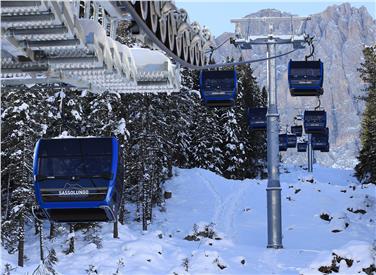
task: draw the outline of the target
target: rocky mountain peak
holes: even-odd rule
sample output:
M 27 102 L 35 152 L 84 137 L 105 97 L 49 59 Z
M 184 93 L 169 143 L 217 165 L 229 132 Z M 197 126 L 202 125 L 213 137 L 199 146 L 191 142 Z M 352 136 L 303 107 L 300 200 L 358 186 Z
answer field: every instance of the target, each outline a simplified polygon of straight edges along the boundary
M 346 2 L 338 5 L 336 4 L 329 6 L 322 12 L 323 15 L 334 18 L 339 15 L 348 17 L 356 15 L 366 16 L 370 16 L 367 9 L 363 6 L 360 8 L 352 7 L 350 3 Z
M 263 9 L 259 11 L 254 13 L 249 14 L 243 17 L 282 17 L 289 16 L 293 15 L 291 13 L 283 12 L 279 10 L 275 9 Z

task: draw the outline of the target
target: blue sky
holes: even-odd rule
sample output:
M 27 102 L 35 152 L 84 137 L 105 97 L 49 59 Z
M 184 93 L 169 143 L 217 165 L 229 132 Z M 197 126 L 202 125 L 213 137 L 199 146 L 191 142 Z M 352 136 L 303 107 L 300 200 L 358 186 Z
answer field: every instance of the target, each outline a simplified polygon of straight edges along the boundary
M 280 0 L 268 0 L 264 1 L 258 0 L 236 0 L 232 1 L 216 0 L 206 0 L 202 1 L 196 0 L 176 0 L 177 7 L 186 9 L 189 15 L 191 22 L 197 21 L 202 25 L 206 25 L 216 37 L 225 31 L 230 32 L 234 32 L 234 25 L 230 23 L 230 19 L 239 18 L 262 9 L 269 8 L 274 8 L 283 11 L 303 16 L 314 14 L 323 11 L 327 6 L 344 2 L 350 2 L 352 6 L 357 7 L 365 6 L 373 17 L 376 18 L 376 1 L 334 1 L 318 0 L 314 2 L 310 1 L 305 1 L 291 0 L 288 2 Z

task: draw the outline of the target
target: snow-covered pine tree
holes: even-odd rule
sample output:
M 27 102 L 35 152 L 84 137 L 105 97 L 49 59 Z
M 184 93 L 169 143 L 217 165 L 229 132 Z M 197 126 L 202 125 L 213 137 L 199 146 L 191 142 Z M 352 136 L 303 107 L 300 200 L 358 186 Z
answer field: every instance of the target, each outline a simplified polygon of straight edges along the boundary
M 84 241 L 88 242 L 89 244 L 91 243 L 95 244 L 97 249 L 99 249 L 103 247 L 102 241 L 102 237 L 101 230 L 102 227 L 100 223 L 88 223 L 87 225 L 86 223 L 82 230 L 84 237 Z
M 5 200 L 6 204 L 2 208 L 2 242 L 5 248 L 11 253 L 18 250 L 19 256 L 18 264 L 23 267 L 24 255 L 24 228 L 25 224 L 32 220 L 31 209 L 32 205 L 35 205 L 35 199 L 33 189 L 32 169 L 34 145 L 39 138 L 45 133 L 47 126 L 44 122 L 47 115 L 47 110 L 44 103 L 45 99 L 44 94 L 44 89 L 39 87 L 35 87 L 29 88 L 23 87 L 21 91 L 17 88 L 9 87 L 3 87 L 2 92 L 2 129 L 1 133 L 2 139 L 2 181 L 10 183 L 2 186 L 2 196 Z
M 241 79 L 239 79 L 239 69 L 237 68 L 238 79 L 239 81 L 237 95 L 237 100 L 235 106 L 227 109 L 222 112 L 219 125 L 224 125 L 218 128 L 221 130 L 222 143 L 221 148 L 223 152 L 223 160 L 221 170 L 221 174 L 225 177 L 235 179 L 244 178 L 246 173 L 249 168 L 247 165 L 249 156 L 246 153 L 244 143 L 241 139 L 244 131 L 247 131 L 247 128 L 240 124 L 238 120 L 243 118 L 246 109 L 242 103 L 243 92 L 241 84 Z M 231 67 L 227 69 L 232 69 Z
M 52 248 L 49 252 L 47 256 L 44 261 L 45 268 L 46 268 L 49 273 L 50 274 L 55 275 L 59 274 L 55 271 L 54 266 L 58 261 L 57 254 L 56 256 L 56 251 Z
M 200 111 L 202 110 L 201 101 L 199 97 L 199 73 L 196 71 L 185 69 L 181 69 L 181 86 L 180 93 L 172 95 L 170 98 L 169 119 L 169 123 L 172 131 L 170 138 L 174 145 L 173 152 L 173 162 L 175 166 L 189 168 L 198 167 L 194 162 L 196 149 L 194 145 L 194 140 L 197 138 L 195 129 L 197 128 Z
M 127 128 L 130 134 L 128 142 L 125 145 L 125 156 L 124 160 L 125 166 L 125 178 L 126 186 L 125 191 L 126 199 L 132 202 L 136 202 L 137 207 L 136 216 L 136 220 L 140 220 L 141 216 L 141 205 L 140 207 L 142 189 L 140 180 L 143 176 L 141 147 L 140 140 L 141 142 L 140 134 L 142 130 L 142 114 L 143 110 L 142 99 L 139 95 L 132 94 L 130 95 L 125 95 L 124 104 L 123 108 L 126 108 L 129 115 L 127 117 Z
M 130 27 L 131 23 L 124 20 L 125 21 L 120 21 L 117 30 L 117 35 L 116 40 L 123 44 L 128 46 L 131 47 L 136 44 L 136 39 L 131 34 Z
M 168 122 L 167 116 L 169 107 L 169 95 L 161 95 L 157 96 L 153 95 L 144 95 L 145 112 L 142 116 L 143 121 L 142 142 L 143 167 L 144 171 L 143 182 L 143 218 L 144 230 L 147 223 L 152 217 L 152 205 L 162 201 L 161 194 L 162 189 L 161 184 L 163 181 L 172 175 L 172 147 L 175 145 L 170 141 L 171 128 Z
M 178 94 L 175 94 L 168 97 L 170 107 L 167 114 L 167 123 L 170 129 L 169 138 L 173 146 L 172 147 L 171 158 L 174 166 L 185 168 L 191 168 L 192 166 L 190 159 L 191 158 L 193 149 L 191 145 L 193 138 L 193 133 L 192 128 L 195 123 L 194 119 L 194 114 L 199 103 L 199 99 L 196 93 L 187 90 Z
M 360 181 L 364 183 L 372 183 L 376 184 L 376 45 L 364 49 L 364 62 L 359 70 L 363 81 L 367 83 L 368 86 L 366 90 L 367 94 L 365 95 L 366 107 L 365 111 L 363 115 L 361 138 L 362 147 L 358 158 L 360 163 L 356 167 L 356 174 Z
M 240 110 L 236 113 L 238 117 L 238 123 L 242 130 L 242 134 L 240 138 L 242 144 L 244 144 L 246 155 L 248 156 L 247 163 L 245 163 L 247 171 L 244 177 L 250 178 L 261 177 L 265 176 L 266 158 L 266 131 L 253 131 L 248 128 L 248 118 L 247 109 L 250 107 L 266 107 L 267 98 L 267 94 L 264 88 L 260 91 L 255 78 L 253 75 L 253 71 L 249 65 L 242 65 L 238 67 L 239 87 L 239 100 Z
M 208 169 L 222 175 L 221 170 L 223 163 L 222 141 L 221 130 L 220 120 L 223 110 L 208 109 L 204 106 L 198 106 L 195 115 L 193 129 L 194 135 L 192 141 L 192 166 Z
M 115 136 L 119 139 L 123 141 L 127 139 L 128 134 L 126 130 L 126 108 L 122 108 L 122 99 L 121 94 L 104 92 L 100 94 L 96 94 L 88 93 L 87 97 L 89 97 L 88 104 L 84 109 L 84 114 L 86 122 L 86 127 L 85 131 L 87 135 L 96 136 Z
M 141 137 L 142 139 L 141 144 L 141 148 L 143 163 L 142 165 L 143 173 L 141 180 L 142 184 L 142 227 L 144 231 L 148 229 L 148 225 L 151 221 L 152 217 L 152 200 L 153 192 L 152 194 L 154 179 L 154 170 L 153 163 L 156 158 L 156 145 L 153 141 L 154 134 L 151 130 L 152 119 L 151 113 L 152 111 L 150 95 L 146 94 L 143 98 L 144 112 L 141 117 L 142 117 L 142 123 L 143 127 Z
M 222 117 L 223 121 L 223 128 L 221 129 L 223 134 L 222 144 L 223 158 L 223 163 L 221 169 L 221 173 L 224 177 L 229 178 L 235 179 L 241 177 L 242 171 L 239 170 L 244 167 L 243 163 L 247 161 L 247 157 L 245 153 L 244 146 L 240 141 L 239 137 L 242 130 L 239 125 L 237 120 L 236 113 L 233 107 L 225 112 Z
M 60 95 L 58 100 L 62 99 L 63 100 L 61 104 L 62 107 L 61 112 L 62 127 L 60 130 L 60 134 L 65 130 L 69 135 L 76 136 L 85 136 L 86 132 L 87 122 L 84 116 L 84 109 L 88 102 L 87 92 L 68 88 L 63 90 L 65 91 Z

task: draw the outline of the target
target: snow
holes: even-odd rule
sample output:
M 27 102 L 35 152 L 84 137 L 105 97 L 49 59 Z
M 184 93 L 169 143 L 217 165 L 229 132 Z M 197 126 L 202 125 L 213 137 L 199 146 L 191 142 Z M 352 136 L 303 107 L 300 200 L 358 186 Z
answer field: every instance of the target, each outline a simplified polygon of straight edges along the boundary
M 68 240 L 75 237 L 75 233 L 73 231 L 71 234 L 70 232 L 67 236 L 67 240 Z
M 62 90 L 54 94 L 54 99 L 59 98 L 66 98 L 66 95 L 64 91 Z M 53 99 L 52 102 L 54 101 Z
M 137 68 L 142 68 L 146 71 L 155 71 L 160 70 L 162 71 L 166 69 L 168 59 L 161 52 L 155 51 L 151 51 L 150 49 L 140 48 L 131 48 L 130 50 L 133 56 L 135 64 L 137 64 Z
M 55 137 L 50 137 L 54 139 L 67 138 L 94 138 L 98 136 L 87 135 L 85 136 L 78 136 L 80 135 L 74 136 L 70 135 L 68 131 L 63 131 L 61 134 Z
M 108 111 L 110 114 L 112 111 L 112 107 L 110 103 L 108 101 L 107 105 Z
M 20 150 L 15 151 L 13 154 L 12 152 L 12 156 L 22 155 L 22 151 Z
M 227 180 L 209 171 L 197 168 L 193 169 L 173 169 L 174 177 L 165 183 L 165 189 L 172 192 L 172 198 L 167 200 L 164 205 L 153 208 L 153 221 L 148 231 L 142 231 L 141 224 L 134 221 L 135 205 L 127 203 L 126 208 L 131 214 L 127 216 L 127 223 L 119 227 L 119 239 L 112 238 L 112 224 L 102 224 L 101 235 L 103 247 L 98 249 L 96 245 L 83 240 L 82 231 L 75 232 L 76 246 L 75 253 L 66 255 L 61 252 L 69 246 L 66 242 L 69 231 L 67 226 L 58 227 L 58 237 L 51 242 L 45 235 L 45 246 L 56 249 L 58 260 L 55 269 L 61 274 L 86 274 L 90 264 L 100 274 L 112 274 L 118 269 L 119 274 L 302 274 L 323 274 L 317 270 L 322 266 L 330 266 L 333 258 L 332 252 L 343 258 L 354 260 L 350 268 L 343 259 L 337 264 L 340 274 L 356 274 L 375 262 L 375 226 L 376 202 L 375 185 L 360 185 L 354 177 L 352 170 L 335 169 L 315 165 L 312 175 L 299 166 L 286 165 L 281 168 L 283 231 L 283 250 L 267 249 L 266 200 L 266 180 Z M 27 227 L 25 252 L 28 259 L 24 268 L 17 268 L 13 274 L 31 274 L 39 264 L 38 237 L 31 226 Z M 7 262 L 16 267 L 17 255 L 10 255 L 2 249 L 2 269 Z M 184 238 L 194 235 L 200 239 L 188 241 Z M 321 219 L 320 214 L 328 214 L 330 220 Z M 201 236 L 206 230 L 214 236 Z M 48 224 L 44 223 L 46 233 L 49 229 Z M 355 210 L 365 210 L 361 214 Z
M 77 120 L 82 120 L 82 118 L 77 110 L 72 110 L 71 113 L 75 118 Z
M 15 112 L 19 113 L 28 109 L 29 107 L 29 105 L 25 103 L 23 103 L 19 106 L 14 107 L 13 112 Z
M 115 133 L 123 135 L 128 134 L 129 134 L 126 128 L 126 122 L 124 118 L 121 118 L 118 123 L 118 126 L 115 132 Z
M 73 138 L 74 136 L 69 135 L 68 131 L 64 131 L 58 136 L 54 138 Z
M 45 124 L 42 124 L 40 125 L 42 129 L 42 133 L 45 134 L 46 134 L 46 132 L 48 128 L 49 127 Z

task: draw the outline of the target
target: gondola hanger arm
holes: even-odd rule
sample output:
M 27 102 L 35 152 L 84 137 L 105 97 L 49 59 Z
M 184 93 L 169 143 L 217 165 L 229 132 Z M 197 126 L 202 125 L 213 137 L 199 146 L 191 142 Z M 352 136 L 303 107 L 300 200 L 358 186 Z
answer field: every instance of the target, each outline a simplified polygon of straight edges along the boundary
M 315 48 L 313 42 L 314 37 L 308 37 L 307 40 L 307 42 L 310 47 L 310 54 L 305 56 L 305 61 L 308 61 L 308 58 L 312 57 L 314 54 Z
M 318 105 L 315 107 L 315 111 L 316 110 L 320 109 L 321 105 L 321 100 L 319 96 L 317 97 L 318 101 Z

